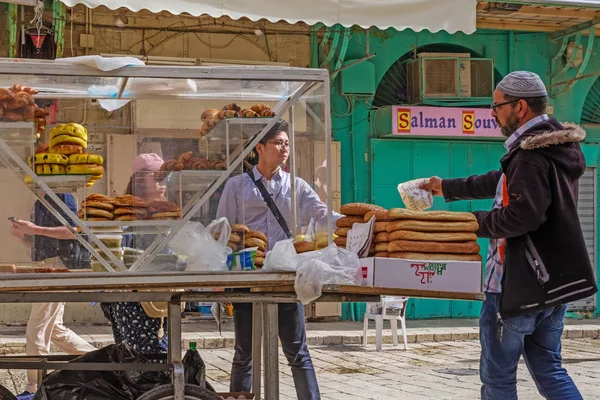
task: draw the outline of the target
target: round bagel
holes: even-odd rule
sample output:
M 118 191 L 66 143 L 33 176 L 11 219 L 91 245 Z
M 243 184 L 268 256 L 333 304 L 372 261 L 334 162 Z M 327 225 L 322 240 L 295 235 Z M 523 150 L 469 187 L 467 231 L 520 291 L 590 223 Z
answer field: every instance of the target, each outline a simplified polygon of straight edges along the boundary
M 337 220 L 336 221 L 336 227 L 340 228 L 341 227 L 347 227 L 351 228 L 352 227 L 354 223 L 364 223 L 364 220 L 362 216 L 345 216 L 347 217 L 342 217 Z
M 247 248 L 257 247 L 258 249 L 262 251 L 266 251 L 267 246 L 265 242 L 258 238 L 246 238 L 245 242 L 244 243 L 244 247 Z
M 261 240 L 266 243 L 268 243 L 268 240 L 265 234 L 259 231 L 249 231 L 245 233 L 246 240 L 250 238 L 257 238 Z
M 104 209 L 109 211 L 113 211 L 115 207 L 112 204 L 99 201 L 89 201 L 89 200 L 85 202 L 85 208 L 97 208 Z
M 232 224 L 230 225 L 232 232 L 249 232 L 249 228 L 246 226 L 242 224 Z
M 344 247 L 346 246 L 347 238 L 342 236 L 337 238 L 336 239 L 335 237 L 334 242 L 337 246 Z
M 340 213 L 344 215 L 351 216 L 359 216 L 364 217 L 368 212 L 373 211 L 388 211 L 384 208 L 376 205 L 364 203 L 347 203 L 349 204 L 342 205 L 340 209 Z
M 81 208 L 80 213 L 79 211 L 80 216 L 86 216 L 99 217 L 111 219 L 114 217 L 113 213 L 103 209 L 93 208 L 86 208 L 85 210 Z

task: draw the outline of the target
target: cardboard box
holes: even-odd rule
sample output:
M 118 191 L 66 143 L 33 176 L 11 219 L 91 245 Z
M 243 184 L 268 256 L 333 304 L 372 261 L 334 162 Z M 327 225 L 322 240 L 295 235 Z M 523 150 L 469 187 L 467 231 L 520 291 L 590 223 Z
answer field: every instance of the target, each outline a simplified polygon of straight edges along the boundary
M 387 258 L 364 258 L 360 260 L 363 266 L 362 272 L 363 276 L 363 286 L 440 291 L 450 292 L 482 293 L 482 262 L 410 260 Z

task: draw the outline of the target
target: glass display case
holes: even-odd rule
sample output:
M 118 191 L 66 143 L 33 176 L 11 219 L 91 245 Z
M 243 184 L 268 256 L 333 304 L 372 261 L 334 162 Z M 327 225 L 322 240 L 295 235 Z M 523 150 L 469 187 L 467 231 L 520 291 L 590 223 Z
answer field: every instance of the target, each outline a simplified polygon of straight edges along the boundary
M 43 209 L 58 221 L 71 229 L 77 240 L 70 246 L 91 257 L 80 256 L 69 268 L 83 268 L 98 272 L 131 272 L 189 271 L 189 254 L 172 249 L 170 244 L 190 222 L 198 222 L 206 226 L 219 217 L 227 217 L 233 232 L 226 244 L 233 251 L 239 251 L 258 242 L 247 239 L 261 237 L 255 230 L 270 238 L 283 239 L 272 210 L 265 213 L 265 204 L 259 188 L 248 180 L 259 157 L 272 157 L 265 165 L 272 167 L 280 155 L 281 171 L 265 181 L 288 226 L 289 236 L 301 241 L 314 241 L 316 248 L 325 246 L 332 238 L 331 198 L 327 194 L 327 181 L 332 178 L 327 160 L 330 153 L 329 76 L 326 70 L 263 66 L 181 67 L 147 66 L 128 66 L 106 71 L 72 60 L 45 61 L 0 59 L 0 159 L 8 172 L 0 175 L 5 189 L 0 196 L 6 217 L 28 221 Z M 34 266 L 46 255 L 56 255 L 57 249 L 32 249 L 30 259 L 28 251 L 18 250 L 18 240 L 6 238 L 15 242 L 15 250 L 8 249 L 3 255 L 3 263 Z M 275 243 L 257 245 L 261 257 Z M 55 242 L 30 240 L 31 245 L 48 246 Z M 25 184 L 34 198 L 16 187 Z M 33 199 L 39 201 L 34 213 L 24 211 L 34 209 Z M 258 197 L 264 203 L 259 207 L 253 203 Z M 285 130 L 283 137 L 273 130 Z M 226 204 L 236 204 L 235 212 Z

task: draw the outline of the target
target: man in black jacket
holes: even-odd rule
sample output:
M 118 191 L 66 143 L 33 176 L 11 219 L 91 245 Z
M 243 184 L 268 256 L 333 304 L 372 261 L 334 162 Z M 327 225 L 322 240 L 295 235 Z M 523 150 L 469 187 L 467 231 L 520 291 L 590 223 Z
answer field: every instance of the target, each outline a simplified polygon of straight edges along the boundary
M 546 115 L 547 91 L 539 76 L 531 72 L 519 71 L 507 75 L 496 87 L 492 112 L 506 139 L 507 154 L 500 160 L 501 170 L 463 179 L 443 179 L 433 177 L 421 187 L 443 197 L 448 201 L 495 198 L 493 210 L 475 212 L 479 225 L 478 236 L 490 239 L 484 286 L 486 298 L 482 306 L 480 321 L 482 399 L 517 399 L 516 372 L 521 354 L 540 392 L 547 399 L 583 399 L 561 363 L 561 339 L 566 303 L 593 295 L 597 290 L 577 212 L 578 182 L 587 167 L 579 143 L 586 137 L 583 128 L 572 124 L 562 124 Z

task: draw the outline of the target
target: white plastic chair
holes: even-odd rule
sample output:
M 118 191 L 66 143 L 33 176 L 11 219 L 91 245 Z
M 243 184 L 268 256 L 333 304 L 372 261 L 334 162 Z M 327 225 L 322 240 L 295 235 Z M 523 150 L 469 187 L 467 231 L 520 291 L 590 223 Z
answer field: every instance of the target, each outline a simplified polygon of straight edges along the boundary
M 383 320 L 389 320 L 391 327 L 394 347 L 398 345 L 398 340 L 397 321 L 400 321 L 402 330 L 405 350 L 407 349 L 407 336 L 405 319 L 406 305 L 409 297 L 401 297 L 381 296 L 381 313 L 376 312 L 373 310 L 378 308 L 379 303 L 368 303 L 364 318 L 363 346 L 367 344 L 367 340 L 368 322 L 370 319 L 375 321 L 376 329 L 376 351 L 382 351 L 382 340 Z M 396 308 L 400 309 L 398 314 L 387 314 L 388 308 Z

